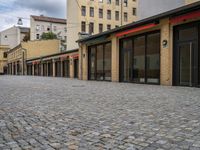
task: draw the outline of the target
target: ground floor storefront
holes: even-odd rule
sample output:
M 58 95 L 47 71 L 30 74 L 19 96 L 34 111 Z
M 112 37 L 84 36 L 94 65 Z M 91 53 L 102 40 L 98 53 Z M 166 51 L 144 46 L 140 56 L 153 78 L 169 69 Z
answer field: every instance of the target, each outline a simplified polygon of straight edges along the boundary
M 151 18 L 138 23 L 137 22 L 106 33 L 104 34 L 98 34 L 78 41 L 81 46 L 79 50 L 80 58 L 80 74 L 79 72 L 80 79 L 87 80 L 99 80 L 136 83 L 145 84 L 153 84 L 168 85 L 181 86 L 200 87 L 200 11 L 195 8 L 200 7 L 200 3 L 194 8 L 193 4 L 189 10 L 189 6 L 174 10 Z
M 79 63 L 78 60 L 79 59 L 78 50 L 73 50 L 75 51 L 69 52 L 59 53 L 54 55 L 46 56 L 42 58 L 37 58 L 29 60 L 26 61 L 27 65 L 27 75 L 41 76 L 58 77 L 63 77 L 78 78 Z

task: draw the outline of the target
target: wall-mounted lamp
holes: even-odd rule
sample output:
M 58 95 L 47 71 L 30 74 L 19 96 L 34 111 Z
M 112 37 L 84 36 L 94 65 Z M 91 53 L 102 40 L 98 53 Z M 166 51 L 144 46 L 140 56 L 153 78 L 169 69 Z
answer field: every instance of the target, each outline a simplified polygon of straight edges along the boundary
M 163 48 L 166 48 L 168 45 L 168 41 L 167 40 L 163 40 L 162 43 Z

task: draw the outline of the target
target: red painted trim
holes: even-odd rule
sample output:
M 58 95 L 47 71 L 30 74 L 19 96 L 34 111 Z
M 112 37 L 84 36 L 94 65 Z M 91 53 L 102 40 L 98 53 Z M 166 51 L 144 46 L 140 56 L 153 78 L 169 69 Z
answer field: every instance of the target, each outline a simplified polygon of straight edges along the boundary
M 131 30 L 124 31 L 116 34 L 117 37 L 119 37 L 129 34 L 137 32 L 151 28 L 156 26 L 158 24 L 152 23 L 147 25 L 146 25 L 131 29 Z
M 170 23 L 175 24 L 175 23 L 179 23 L 190 19 L 195 19 L 200 17 L 200 10 L 193 12 L 185 14 L 186 15 L 183 15 L 171 18 L 170 21 Z
M 75 54 L 70 57 L 72 58 L 79 58 L 79 54 Z

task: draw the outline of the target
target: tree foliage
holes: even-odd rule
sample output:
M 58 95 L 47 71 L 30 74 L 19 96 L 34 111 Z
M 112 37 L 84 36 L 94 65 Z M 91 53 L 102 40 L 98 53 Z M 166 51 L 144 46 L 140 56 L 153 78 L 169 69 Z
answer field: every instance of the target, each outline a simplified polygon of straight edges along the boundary
M 44 33 L 41 35 L 41 39 L 45 40 L 52 39 L 57 39 L 57 35 L 52 32 L 47 32 L 49 33 Z

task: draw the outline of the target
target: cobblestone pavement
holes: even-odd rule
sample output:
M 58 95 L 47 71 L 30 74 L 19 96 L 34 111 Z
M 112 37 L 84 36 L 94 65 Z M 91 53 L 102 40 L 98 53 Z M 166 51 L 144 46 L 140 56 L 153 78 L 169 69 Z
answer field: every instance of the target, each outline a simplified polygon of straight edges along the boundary
M 200 89 L 196 88 L 155 86 L 151 85 L 142 85 L 123 83 L 100 82 L 90 81 L 83 81 L 61 78 L 6 76 L 0 76 L 0 150 L 9 149 L 17 150 L 24 149 L 37 150 L 44 149 L 51 150 L 55 149 L 84 150 L 102 150 L 106 149 L 121 150 L 125 149 L 130 150 L 142 149 L 147 150 L 164 150 L 168 149 L 175 150 L 200 150 Z

